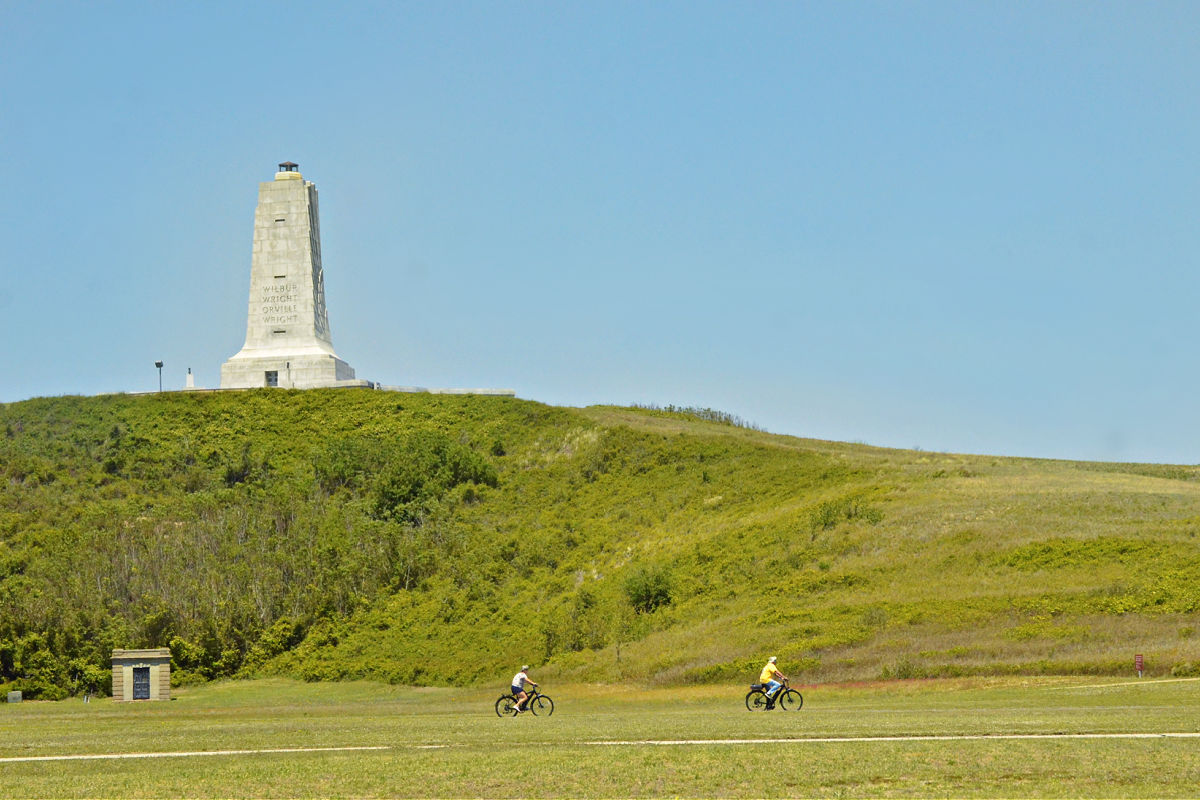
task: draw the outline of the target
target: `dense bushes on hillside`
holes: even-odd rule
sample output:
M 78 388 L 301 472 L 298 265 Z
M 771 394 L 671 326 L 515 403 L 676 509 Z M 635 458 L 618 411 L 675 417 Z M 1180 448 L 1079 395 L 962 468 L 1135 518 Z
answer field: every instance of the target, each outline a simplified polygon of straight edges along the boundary
M 0 572 L 0 682 L 12 681 L 32 697 L 53 697 L 107 681 L 102 669 L 112 648 L 171 645 L 181 680 L 231 675 L 249 664 L 259 664 L 296 644 L 315 619 L 350 613 L 382 592 L 410 587 L 431 574 L 462 537 L 453 519 L 455 506 L 477 500 L 479 488 L 497 486 L 497 473 L 484 457 L 436 427 L 308 436 L 304 445 L 282 446 L 294 432 L 248 432 L 256 420 L 240 406 L 250 395 L 178 397 L 165 409 L 161 398 L 46 399 L 4 408 L 6 435 L 0 443 Z M 184 403 L 195 419 L 170 427 L 167 409 Z
M 39 399 L 0 407 L 0 681 L 40 698 L 105 688 L 111 649 L 170 645 L 178 682 L 257 673 L 445 684 L 505 679 L 519 663 L 539 663 L 540 673 L 596 680 L 712 681 L 750 678 L 764 652 L 778 654 L 792 676 L 821 679 L 1117 669 L 1134 641 L 1155 670 L 1186 672 L 1200 662 L 1194 638 L 1200 601 L 1200 485 L 1193 468 L 1073 464 L 893 451 L 769 436 L 720 413 L 680 409 L 557 409 L 514 399 L 336 391 L 267 391 Z

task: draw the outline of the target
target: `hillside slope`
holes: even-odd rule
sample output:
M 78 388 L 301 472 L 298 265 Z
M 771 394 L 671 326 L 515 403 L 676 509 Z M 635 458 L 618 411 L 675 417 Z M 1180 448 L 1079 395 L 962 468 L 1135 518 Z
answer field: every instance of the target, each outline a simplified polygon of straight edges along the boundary
M 1200 468 L 1082 463 L 935 454 L 782 437 L 721 423 L 721 415 L 613 408 L 566 409 L 510 398 L 409 395 L 359 390 L 265 391 L 39 399 L 0 406 L 0 681 L 48 698 L 103 683 L 111 648 L 171 645 L 180 681 L 253 673 L 290 674 L 312 680 L 369 677 L 418 685 L 502 681 L 523 662 L 538 665 L 535 676 L 670 683 L 745 679 L 772 653 L 794 679 L 810 681 L 1033 672 L 1128 673 L 1137 651 L 1153 673 L 1199 674 Z

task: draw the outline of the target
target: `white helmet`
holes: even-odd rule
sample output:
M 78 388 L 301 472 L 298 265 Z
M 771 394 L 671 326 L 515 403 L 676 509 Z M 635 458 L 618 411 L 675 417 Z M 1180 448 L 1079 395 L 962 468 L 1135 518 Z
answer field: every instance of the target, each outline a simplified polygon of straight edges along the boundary
M 777 660 L 775 656 L 772 656 L 768 658 L 769 663 L 775 663 Z

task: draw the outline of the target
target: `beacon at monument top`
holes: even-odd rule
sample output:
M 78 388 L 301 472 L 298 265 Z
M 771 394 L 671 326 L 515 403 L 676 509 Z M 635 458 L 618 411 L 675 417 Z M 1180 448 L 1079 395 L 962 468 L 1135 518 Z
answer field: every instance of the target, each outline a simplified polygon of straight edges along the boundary
M 307 388 L 342 386 L 370 386 L 368 382 L 355 379 L 355 371 L 335 353 L 331 339 L 325 297 L 321 252 L 317 189 L 312 182 L 304 180 L 297 164 L 287 161 L 281 163 L 273 181 L 260 183 L 255 217 L 246 338 L 241 350 L 221 366 L 221 389 L 266 387 Z

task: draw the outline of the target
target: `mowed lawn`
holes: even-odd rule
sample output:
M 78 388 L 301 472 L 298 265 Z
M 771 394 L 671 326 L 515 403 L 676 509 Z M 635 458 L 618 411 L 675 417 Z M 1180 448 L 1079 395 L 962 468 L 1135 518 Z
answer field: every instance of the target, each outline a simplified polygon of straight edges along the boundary
M 1046 678 L 895 682 L 863 685 L 801 687 L 806 701 L 801 712 L 752 714 L 742 704 L 745 686 L 662 689 L 575 685 L 546 687 L 558 706 L 552 718 L 498 718 L 491 708 L 499 690 L 410 689 L 369 683 L 307 684 L 281 680 L 232 682 L 179 690 L 171 702 L 119 704 L 108 699 L 0 705 L 0 797 L 579 797 L 976 796 L 1194 797 L 1200 782 L 1200 680 L 1095 680 Z M 168 757 L 26 760 L 36 757 L 172 753 Z M 380 748 L 303 751 L 296 748 Z M 251 752 L 184 756 L 230 750 Z

